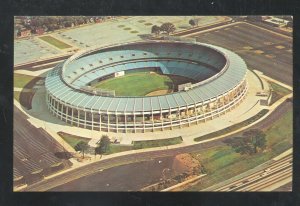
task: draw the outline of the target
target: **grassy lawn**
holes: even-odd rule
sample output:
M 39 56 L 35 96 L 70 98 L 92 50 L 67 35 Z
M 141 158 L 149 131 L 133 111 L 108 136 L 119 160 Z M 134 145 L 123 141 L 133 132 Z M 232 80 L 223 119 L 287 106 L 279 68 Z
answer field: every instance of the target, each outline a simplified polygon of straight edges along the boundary
M 61 132 L 58 132 L 58 135 L 64 139 L 68 144 L 74 148 L 80 141 L 83 141 L 87 143 L 92 139 L 77 136 Z
M 97 88 L 112 90 L 115 90 L 117 96 L 144 96 L 149 93 L 158 90 L 168 90 L 173 88 L 173 83 L 170 77 L 169 77 L 165 75 L 156 74 L 158 73 L 151 74 L 148 72 L 139 72 L 137 73 L 127 74 L 124 76 L 116 78 L 108 79 L 103 81 L 98 84 L 94 85 Z
M 50 44 L 51 44 L 56 47 L 60 49 L 72 48 L 70 47 L 73 47 L 57 39 L 52 37 L 53 36 L 41 36 L 43 37 L 38 37 L 41 39 L 45 41 Z
M 32 76 L 20 74 L 14 73 L 14 87 L 23 88 L 30 82 L 37 77 L 33 76 Z
M 233 149 L 229 146 L 217 146 L 206 150 L 199 153 L 192 153 L 193 157 L 199 160 L 204 167 L 208 175 L 198 184 L 187 189 L 190 191 L 197 191 L 205 188 L 217 183 L 233 177 L 263 163 L 280 154 L 288 149 L 292 147 L 293 143 L 293 128 L 292 120 L 293 112 L 292 107 L 284 116 L 276 121 L 272 126 L 265 130 L 267 142 L 267 149 L 265 152 L 256 154 L 251 156 L 246 155 L 242 155 L 235 153 Z
M 110 144 L 108 150 L 105 154 L 105 155 L 121 152 L 128 151 L 133 149 L 133 146 L 131 145 L 124 145 L 114 144 Z
M 14 91 L 14 97 L 19 103 L 20 101 L 20 96 L 21 92 L 17 91 Z
M 262 110 L 254 116 L 244 121 L 239 123 L 215 132 L 205 135 L 198 137 L 197 137 L 193 140 L 197 142 L 201 141 L 215 137 L 219 136 L 232 132 L 250 124 L 264 116 L 269 110 L 265 109 Z
M 172 145 L 179 144 L 183 141 L 181 136 L 177 137 L 171 138 L 166 139 L 156 140 L 134 141 L 133 144 L 133 149 L 142 149 L 147 148 L 158 147 Z
M 270 86 L 273 90 L 272 98 L 271 101 L 271 105 L 278 100 L 284 96 L 292 92 L 292 91 L 273 82 L 268 82 Z

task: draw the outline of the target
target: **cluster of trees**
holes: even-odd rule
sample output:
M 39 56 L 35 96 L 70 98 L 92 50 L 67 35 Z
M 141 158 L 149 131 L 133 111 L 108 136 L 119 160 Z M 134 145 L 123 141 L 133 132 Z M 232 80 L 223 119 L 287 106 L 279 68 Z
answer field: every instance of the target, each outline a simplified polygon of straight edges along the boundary
M 189 23 L 192 27 L 197 26 L 198 26 L 198 20 L 196 19 L 191 19 L 190 18 Z
M 64 28 L 83 24 L 92 23 L 93 23 L 99 19 L 103 19 L 106 17 L 94 16 L 37 16 L 33 17 L 29 17 L 31 18 L 23 17 L 18 17 L 21 19 L 18 19 L 20 23 L 17 29 L 22 27 L 23 28 L 31 30 L 32 33 L 36 33 L 36 29 L 41 28 L 42 28 L 46 31 L 53 31 L 55 30 Z
M 152 26 L 151 33 L 153 33 L 157 35 L 157 36 L 161 33 L 166 33 L 168 36 L 171 32 L 172 34 L 176 29 L 175 25 L 169 22 L 165 23 L 164 22 L 161 26 L 157 26 L 157 25 Z
M 102 155 L 101 156 L 108 151 L 110 143 L 111 143 L 109 137 L 106 135 L 102 135 L 101 139 L 100 140 L 97 144 L 97 147 L 95 149 L 95 155 L 100 154 L 98 155 Z M 85 151 L 89 149 L 90 147 L 87 142 L 83 141 L 81 141 L 74 146 L 75 151 L 80 151 L 78 152 L 82 153 L 82 157 L 84 158 Z
M 237 137 L 225 140 L 224 142 L 228 145 L 230 145 L 235 151 L 236 152 L 242 154 L 246 154 L 250 155 L 255 154 L 259 151 L 263 151 L 266 147 L 266 137 L 265 133 L 260 130 L 256 129 L 252 129 L 245 132 L 244 132 L 242 137 Z

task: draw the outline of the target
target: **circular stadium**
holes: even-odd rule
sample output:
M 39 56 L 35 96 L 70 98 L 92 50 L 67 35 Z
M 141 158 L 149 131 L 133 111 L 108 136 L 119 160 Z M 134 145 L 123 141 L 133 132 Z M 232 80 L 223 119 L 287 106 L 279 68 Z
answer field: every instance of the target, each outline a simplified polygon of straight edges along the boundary
M 192 126 L 216 118 L 230 111 L 240 104 L 245 97 L 248 89 L 246 79 L 247 67 L 243 59 L 233 52 L 217 46 L 195 42 L 165 40 L 161 41 L 148 40 L 111 45 L 77 53 L 64 62 L 58 65 L 48 73 L 45 81 L 47 105 L 52 114 L 69 124 L 75 126 L 99 131 L 131 133 L 161 131 Z

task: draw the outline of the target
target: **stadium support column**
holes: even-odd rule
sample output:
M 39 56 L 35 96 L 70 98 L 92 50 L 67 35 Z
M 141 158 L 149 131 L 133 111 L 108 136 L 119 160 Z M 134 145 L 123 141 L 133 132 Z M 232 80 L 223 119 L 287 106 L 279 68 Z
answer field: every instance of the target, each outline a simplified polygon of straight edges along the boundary
M 71 124 L 73 127 L 73 123 L 74 119 L 73 120 L 74 114 L 74 110 L 72 106 L 72 112 L 71 116 L 72 114 L 71 119 Z
M 190 118 L 188 104 L 186 107 L 186 112 L 188 120 L 188 125 L 190 128 Z
M 68 120 L 68 111 L 69 109 L 67 105 L 66 107 L 66 115 L 65 120 L 66 124 Z
M 217 95 L 216 101 L 217 113 L 218 117 L 220 117 L 219 104 L 219 102 L 217 102 L 221 99 L 220 98 L 219 99 Z
M 86 128 L 87 121 L 86 120 L 86 111 L 84 109 L 85 117 L 84 128 Z
M 99 110 L 98 114 L 99 112 L 99 131 L 101 131 L 101 128 L 102 124 L 101 126 L 102 122 L 101 117 L 101 112 Z
M 169 121 L 170 119 L 171 125 L 170 129 L 173 130 L 173 119 L 170 117 L 172 117 L 171 114 L 171 108 L 169 108 L 169 119 L 168 117 Z
M 152 132 L 154 132 L 154 121 L 153 108 L 151 112 L 152 120 Z
M 92 130 L 93 132 L 94 124 L 94 115 L 92 111 L 91 110 L 92 118 Z
M 162 109 L 160 109 L 161 125 L 161 130 L 164 131 L 164 122 L 163 118 Z
M 115 113 L 116 125 L 116 131 L 118 134 L 118 130 L 119 126 L 118 123 L 118 118 L 117 113 Z
M 182 128 L 181 119 L 181 112 L 179 107 L 178 106 L 178 110 L 179 120 L 179 127 Z
M 80 115 L 80 111 L 77 107 L 77 114 L 78 112 L 77 119 L 78 117 L 77 121 L 77 125 L 79 128 L 79 119 Z
M 126 113 L 124 113 L 124 117 L 125 129 L 125 133 L 127 133 L 127 118 Z
M 142 120 L 143 126 L 143 131 L 145 134 L 145 122 L 144 109 L 142 112 L 143 122 Z
M 63 117 L 63 104 L 61 104 L 61 112 L 60 117 L 61 115 L 61 121 Z
M 107 110 L 106 114 L 107 112 L 107 132 L 109 132 L 110 126 L 110 118 L 109 117 L 110 115 Z
M 204 117 L 204 122 L 206 122 L 206 110 L 205 105 L 202 101 L 202 109 Z
M 134 122 L 134 133 L 136 133 L 136 116 L 134 112 L 133 116 Z
M 194 114 L 196 119 L 196 123 L 198 126 L 198 116 L 199 118 L 197 108 L 196 106 L 196 103 L 194 103 Z

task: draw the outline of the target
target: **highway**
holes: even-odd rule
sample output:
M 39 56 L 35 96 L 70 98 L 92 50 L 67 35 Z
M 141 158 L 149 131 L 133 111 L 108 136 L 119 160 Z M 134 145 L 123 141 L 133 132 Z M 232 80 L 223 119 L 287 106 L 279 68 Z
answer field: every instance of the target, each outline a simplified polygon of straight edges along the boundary
M 138 153 L 116 157 L 100 161 L 84 166 L 77 168 L 66 173 L 60 175 L 54 178 L 44 180 L 32 185 L 31 185 L 24 189 L 24 191 L 46 191 L 59 186 L 62 191 L 63 189 L 63 185 L 68 183 L 74 181 L 73 184 L 77 184 L 75 183 L 82 180 L 79 179 L 84 177 L 86 181 L 90 181 L 95 178 L 94 174 L 102 175 L 99 173 L 103 169 L 107 169 L 107 171 L 111 173 L 119 169 L 119 165 L 123 164 L 127 164 L 135 162 L 148 161 L 158 158 L 169 156 L 174 156 L 178 154 L 185 153 L 198 152 L 203 151 L 213 146 L 226 144 L 223 141 L 226 139 L 234 137 L 239 135 L 238 133 L 236 134 L 227 136 L 221 139 L 216 140 L 200 144 L 197 144 L 179 148 L 173 149 L 154 151 Z M 272 113 L 258 124 L 257 124 L 247 129 L 257 128 L 262 129 L 267 127 L 273 123 L 277 119 L 292 107 L 292 102 L 284 102 Z M 123 179 L 123 184 L 127 184 L 133 180 L 126 178 L 119 173 Z M 111 182 L 111 185 L 115 184 L 119 184 L 118 178 L 115 178 L 115 181 Z M 137 177 L 143 174 L 135 173 Z M 154 166 L 152 169 L 153 170 L 157 169 Z
M 262 170 L 260 170 L 251 174 L 250 175 L 240 179 L 221 187 L 214 190 L 215 191 L 262 191 L 267 188 L 284 180 L 292 177 L 292 156 L 291 154 L 287 156 L 270 164 L 269 166 Z

